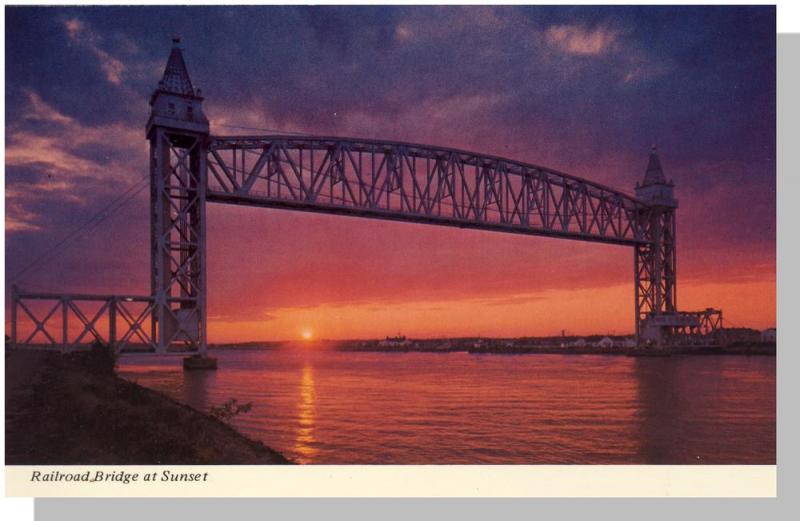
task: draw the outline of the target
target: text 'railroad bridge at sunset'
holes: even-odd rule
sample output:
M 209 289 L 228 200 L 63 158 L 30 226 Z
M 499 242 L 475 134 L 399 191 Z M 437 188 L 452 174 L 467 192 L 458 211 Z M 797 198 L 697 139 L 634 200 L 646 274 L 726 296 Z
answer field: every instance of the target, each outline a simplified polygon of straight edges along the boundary
M 546 168 L 508 159 L 447 148 L 379 140 L 295 135 L 213 136 L 203 111 L 201 91 L 193 86 L 176 39 L 162 79 L 150 100 L 151 114 L 145 132 L 150 145 L 151 294 L 144 296 L 35 293 L 12 289 L 11 343 L 16 346 L 49 346 L 67 350 L 98 341 L 112 345 L 117 351 L 196 352 L 205 356 L 207 343 L 206 202 L 298 210 L 615 244 L 633 247 L 634 317 L 638 343 L 658 346 L 701 340 L 722 327 L 721 312 L 713 309 L 688 312 L 677 309 L 675 197 L 673 184 L 665 178 L 655 148 L 651 151 L 645 176 L 633 196 L 600 184 Z

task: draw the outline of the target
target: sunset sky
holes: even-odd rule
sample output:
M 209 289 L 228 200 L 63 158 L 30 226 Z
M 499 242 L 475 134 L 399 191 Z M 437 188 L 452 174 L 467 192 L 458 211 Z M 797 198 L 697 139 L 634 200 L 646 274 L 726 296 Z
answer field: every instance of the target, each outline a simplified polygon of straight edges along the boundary
M 285 131 L 406 141 L 465 149 L 540 164 L 631 192 L 644 173 L 650 146 L 656 142 L 667 178 L 674 180 L 678 200 L 678 305 L 682 310 L 722 307 L 728 325 L 764 328 L 775 324 L 775 7 L 383 7 L 55 8 L 7 7 L 6 12 L 6 280 L 9 285 L 15 275 L 149 173 L 144 128 L 149 112 L 148 100 L 162 74 L 173 36 L 180 35 L 193 85 L 202 88 L 213 135 L 264 134 Z M 312 331 L 314 338 L 359 338 L 403 334 L 414 337 L 485 335 L 504 336 L 633 332 L 633 253 L 628 247 L 293 212 L 208 205 L 209 341 L 292 339 Z M 145 294 L 149 292 L 148 189 L 16 283 L 28 290 Z

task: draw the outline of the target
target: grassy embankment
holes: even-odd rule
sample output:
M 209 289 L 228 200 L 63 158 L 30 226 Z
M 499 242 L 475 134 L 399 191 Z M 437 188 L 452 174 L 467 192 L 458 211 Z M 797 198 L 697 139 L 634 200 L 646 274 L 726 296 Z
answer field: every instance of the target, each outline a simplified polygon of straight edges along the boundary
M 39 351 L 6 351 L 6 464 L 279 464 L 288 463 L 285 457 L 261 443 L 245 437 L 224 422 L 179 403 L 161 394 L 117 377 L 113 369 L 113 362 L 106 357 L 84 353 L 68 355 Z

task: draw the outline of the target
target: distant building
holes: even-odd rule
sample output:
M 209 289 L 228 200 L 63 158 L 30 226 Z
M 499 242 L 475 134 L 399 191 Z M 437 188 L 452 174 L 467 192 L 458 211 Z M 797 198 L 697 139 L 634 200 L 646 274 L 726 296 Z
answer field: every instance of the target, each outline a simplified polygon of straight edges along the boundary
M 761 342 L 766 343 L 776 343 L 776 328 L 768 328 L 761 332 Z
M 579 338 L 573 342 L 572 345 L 572 346 L 577 347 L 585 347 L 587 344 L 586 340 L 582 338 Z
M 407 346 L 413 343 L 404 336 L 399 336 L 394 337 L 388 337 L 381 341 L 377 344 L 382 347 L 394 347 Z
M 606 336 L 597 342 L 597 347 L 606 348 L 614 347 L 614 342 L 610 337 Z
M 730 344 L 757 343 L 761 342 L 762 334 L 760 331 L 748 328 L 724 328 L 726 329 L 719 330 L 722 336 L 723 343 Z

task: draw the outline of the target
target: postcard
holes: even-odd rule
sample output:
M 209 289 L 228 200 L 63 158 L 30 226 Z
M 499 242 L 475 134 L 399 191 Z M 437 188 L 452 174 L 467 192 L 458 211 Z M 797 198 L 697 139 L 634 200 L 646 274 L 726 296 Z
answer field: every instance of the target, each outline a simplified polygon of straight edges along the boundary
M 775 6 L 371 6 L 14 6 L 6 8 L 5 238 L 6 494 L 23 496 L 775 496 L 776 478 L 776 17 Z

